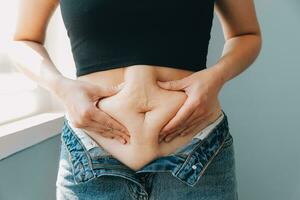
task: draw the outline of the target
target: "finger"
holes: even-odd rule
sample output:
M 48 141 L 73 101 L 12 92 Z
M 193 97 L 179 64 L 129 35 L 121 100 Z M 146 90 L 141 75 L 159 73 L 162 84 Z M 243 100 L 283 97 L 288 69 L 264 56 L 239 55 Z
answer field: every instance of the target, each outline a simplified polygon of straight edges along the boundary
M 107 138 L 114 139 L 115 139 L 121 143 L 122 144 L 126 144 L 127 142 L 125 139 L 119 136 L 117 136 L 111 133 L 102 133 L 101 135 Z
M 91 131 L 97 134 L 99 134 L 104 137 L 107 138 L 112 139 L 116 139 L 123 144 L 125 144 L 129 142 L 129 140 L 128 136 L 126 136 L 124 137 L 117 134 L 115 132 L 109 131 L 98 130 L 92 127 L 88 127 L 84 129 L 90 131 Z
M 194 114 L 187 119 L 186 120 L 187 123 L 191 123 L 190 122 L 195 120 L 193 119 L 201 120 L 202 118 L 202 120 L 209 117 L 210 115 L 211 117 L 211 113 L 203 111 L 205 110 L 202 106 L 202 108 L 198 106 L 196 113 L 195 111 Z
M 203 113 L 199 115 L 199 114 L 200 113 L 196 112 L 195 111 L 194 116 L 190 116 L 189 119 L 186 120 L 186 123 L 191 125 L 191 126 L 196 125 L 198 126 L 202 124 L 200 123 L 203 123 L 210 115 L 211 117 L 211 114 L 207 114 Z M 182 136 L 186 135 L 186 131 L 185 133 L 181 133 Z
M 109 129 L 104 132 L 108 132 L 114 135 L 115 136 L 116 136 L 123 138 L 127 143 L 130 139 L 130 135 L 128 135 L 118 130 L 116 130 L 112 128 L 107 128 Z
M 117 136 L 116 135 L 114 139 L 118 140 L 121 144 L 126 144 L 127 142 L 124 138 Z
M 191 122 L 189 127 L 181 132 L 180 135 L 180 136 L 184 136 L 192 132 L 194 128 L 196 129 L 201 123 L 202 122 L 204 121 L 202 120 L 196 120 L 192 122 Z
M 92 127 L 88 127 L 83 129 L 86 131 L 88 131 L 87 134 L 90 132 L 95 133 L 93 134 L 98 134 L 106 138 L 108 138 L 112 139 L 116 136 L 114 135 L 110 132 L 99 130 L 96 129 Z
M 185 122 L 185 121 L 195 110 L 193 106 L 192 105 L 188 99 L 184 104 L 179 110 L 173 118 L 169 121 L 167 125 L 165 125 L 161 131 L 161 134 L 164 135 L 180 126 L 181 123 Z
M 167 81 L 163 82 L 161 81 L 157 81 L 157 84 L 161 87 L 168 90 L 181 90 L 185 88 L 187 84 L 186 84 L 187 82 L 185 78 L 178 80 Z
M 198 111 L 196 110 L 185 120 L 185 124 L 191 125 L 195 125 L 194 124 L 203 120 L 203 115 L 199 115 Z
M 116 136 L 109 132 L 95 132 L 98 133 L 102 136 L 110 139 L 114 139 L 115 136 L 116 138 Z
M 196 115 L 197 111 L 195 111 L 185 120 L 184 121 L 184 126 L 181 126 L 176 129 L 172 131 L 167 133 L 166 136 L 173 134 L 181 134 L 185 129 L 186 131 L 186 127 L 188 127 L 193 126 L 201 121 L 203 121 L 198 117 Z
M 174 134 L 168 135 L 165 139 L 166 142 L 169 142 L 175 138 L 179 136 L 183 136 L 182 134 L 184 133 L 186 136 L 189 132 L 190 133 L 197 128 L 197 124 L 196 124 L 189 126 L 184 128 L 184 129 L 180 131 L 176 131 Z
M 127 141 L 128 141 L 130 136 L 123 133 L 123 132 L 106 127 L 102 125 L 98 122 L 92 120 L 90 123 L 89 127 L 87 127 L 84 129 L 95 131 L 93 132 L 97 132 L 103 134 L 108 134 L 114 136 L 122 137 L 123 138 Z
M 125 127 L 120 123 L 116 120 L 101 110 L 97 110 L 91 113 L 91 118 L 95 121 L 101 124 L 106 127 L 107 131 L 108 130 L 112 129 L 117 130 L 129 136 L 129 133 L 126 127 Z
M 183 130 L 182 129 L 177 131 L 176 131 L 171 134 L 167 135 L 164 139 L 165 142 L 169 142 L 175 138 L 180 135 L 180 134 Z
M 175 138 L 180 134 L 176 133 L 173 133 L 175 134 L 171 134 L 167 136 L 164 140 L 165 142 L 169 142 Z
M 188 124 L 185 124 L 185 126 L 180 127 L 177 129 L 170 132 L 167 133 L 169 134 L 164 135 L 161 137 L 159 139 L 160 142 L 170 136 L 172 139 L 172 136 L 176 136 L 181 134 L 183 131 L 187 129 L 187 127 L 188 127 L 192 126 Z
M 99 87 L 99 95 L 100 93 L 102 97 L 106 97 L 114 95 L 117 93 L 124 87 L 125 83 L 125 82 L 120 83 L 122 84 L 116 85 L 105 87 Z
M 184 129 L 184 127 L 179 127 L 178 129 L 171 131 L 164 135 L 160 135 L 159 138 L 159 143 L 163 141 L 163 139 L 164 141 L 166 137 L 170 135 L 177 134 L 181 133 Z
M 125 135 L 129 136 L 130 135 L 126 127 L 124 126 L 116 120 L 114 118 L 110 117 L 109 118 L 107 122 L 106 121 L 107 127 L 108 127 L 119 132 L 124 134 Z
M 123 144 L 129 143 L 129 137 L 128 139 L 124 138 L 121 136 L 119 136 L 112 132 L 105 132 L 100 134 L 103 136 L 111 139 L 116 139 L 118 141 Z
M 118 136 L 122 138 L 126 141 L 126 143 L 130 141 L 130 135 L 127 135 L 117 130 L 113 130 L 113 132 L 112 130 L 113 134 Z
M 160 143 L 164 140 L 170 141 L 176 137 L 180 135 L 180 136 L 184 136 L 191 132 L 190 131 L 190 130 L 198 126 L 203 120 L 203 118 L 198 118 L 200 117 L 195 118 L 194 116 L 193 121 L 189 120 L 191 121 L 184 123 L 187 125 L 184 127 L 182 127 L 174 131 L 170 132 L 167 135 L 161 136 L 160 135 L 159 142 Z M 195 115 L 196 112 L 195 112 L 191 115 Z M 190 118 L 192 118 L 191 116 Z M 170 138 L 167 138 L 168 137 Z
M 169 134 L 165 136 L 163 140 L 165 140 L 167 142 L 174 138 L 178 136 L 186 129 L 187 129 L 187 127 L 183 127 L 179 129 L 174 131 Z
M 180 136 L 184 136 L 186 135 L 198 127 L 199 125 L 203 120 L 204 119 L 198 118 L 194 118 L 194 120 L 189 122 L 190 123 L 186 123 L 186 126 L 175 131 L 167 135 L 164 139 L 164 140 L 169 141 L 170 141 L 176 137 L 180 135 Z

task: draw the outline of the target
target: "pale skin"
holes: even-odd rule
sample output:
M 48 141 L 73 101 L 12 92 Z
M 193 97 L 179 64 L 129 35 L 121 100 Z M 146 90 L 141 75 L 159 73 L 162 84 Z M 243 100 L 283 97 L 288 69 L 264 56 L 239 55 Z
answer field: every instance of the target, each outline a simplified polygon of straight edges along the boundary
M 106 113 L 98 109 L 95 105 L 98 99 L 103 97 L 115 95 L 121 88 L 115 87 L 96 86 L 80 80 L 72 80 L 63 76 L 58 70 L 50 58 L 47 51 L 44 46 L 45 38 L 45 32 L 50 18 L 57 7 L 59 2 L 58 0 L 23 0 L 20 7 L 18 23 L 14 35 L 11 52 L 21 71 L 30 78 L 38 83 L 43 87 L 54 93 L 64 104 L 74 124 L 78 127 L 97 132 L 104 137 L 117 139 L 120 143 L 125 143 L 129 141 L 130 135 L 126 127 Z M 243 0 L 239 1 L 231 0 L 217 0 L 215 4 L 215 11 L 221 23 L 225 39 L 225 43 L 222 55 L 218 62 L 207 69 L 194 73 L 179 80 L 164 82 L 158 82 L 160 87 L 169 90 L 180 90 L 185 92 L 187 96 L 186 101 L 176 114 L 164 127 L 160 133 L 160 141 L 169 142 L 180 135 L 186 135 L 207 117 L 216 110 L 216 104 L 218 95 L 224 84 L 241 73 L 254 62 L 259 53 L 262 43 L 261 34 L 255 11 L 253 0 Z M 73 93 L 71 97 L 68 93 L 68 91 L 78 91 Z
M 226 43 L 225 43 L 221 59 L 214 65 L 211 68 L 212 73 L 205 71 L 200 71 L 192 75 L 181 80 L 172 81 L 170 82 L 158 83 L 162 88 L 173 90 L 184 90 L 189 97 L 173 119 L 165 126 L 161 132 L 161 138 L 169 141 L 180 135 L 188 134 L 190 129 L 214 111 L 214 104 L 222 85 L 245 70 L 255 59 L 258 55 L 262 44 L 261 34 L 255 11 L 253 0 L 233 1 L 235 0 L 221 0 L 216 2 L 215 9 L 221 23 Z M 213 78 L 218 76 L 222 83 L 217 85 Z

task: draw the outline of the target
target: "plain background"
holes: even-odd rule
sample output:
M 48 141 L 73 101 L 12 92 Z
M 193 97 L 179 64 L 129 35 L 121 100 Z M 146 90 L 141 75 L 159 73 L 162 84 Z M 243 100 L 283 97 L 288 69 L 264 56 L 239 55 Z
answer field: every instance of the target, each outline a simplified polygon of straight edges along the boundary
M 296 0 L 255 0 L 256 8 L 263 35 L 263 46 L 260 54 L 256 61 L 244 72 L 225 84 L 220 94 L 220 99 L 224 110 L 227 114 L 231 133 L 234 138 L 238 184 L 239 200 L 263 200 L 267 199 L 278 200 L 300 200 L 300 133 L 299 129 L 300 119 L 300 32 L 300 2 Z M 57 136 L 33 147 L 0 161 L 0 200 L 26 200 L 55 199 L 54 192 L 58 158 L 59 137 Z M 49 46 L 52 51 L 53 58 L 65 69 L 71 64 L 70 58 L 61 52 L 69 52 L 68 42 L 65 34 L 61 28 L 50 29 L 51 34 Z M 221 27 L 215 15 L 208 57 L 208 67 L 216 62 L 221 54 L 224 42 Z M 61 23 L 60 19 L 57 17 L 53 19 Z
M 266 199 L 279 200 L 300 200 L 300 132 L 299 128 L 300 118 L 300 0 L 256 0 L 255 2 L 258 18 L 261 26 L 263 37 L 263 46 L 260 54 L 254 64 L 241 74 L 227 83 L 221 92 L 221 97 L 223 108 L 228 115 L 231 132 L 234 137 L 238 181 L 239 185 L 238 191 L 241 200 L 262 200 Z M 210 51 L 210 62 L 212 65 L 221 53 L 223 37 L 218 20 L 215 20 L 213 35 Z

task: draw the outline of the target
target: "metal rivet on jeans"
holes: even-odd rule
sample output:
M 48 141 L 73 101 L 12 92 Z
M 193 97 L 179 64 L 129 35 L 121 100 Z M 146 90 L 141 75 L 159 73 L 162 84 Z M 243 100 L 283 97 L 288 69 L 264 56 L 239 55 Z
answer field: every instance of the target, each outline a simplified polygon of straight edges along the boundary
M 195 170 L 197 167 L 196 165 L 193 165 L 192 168 L 193 169 Z

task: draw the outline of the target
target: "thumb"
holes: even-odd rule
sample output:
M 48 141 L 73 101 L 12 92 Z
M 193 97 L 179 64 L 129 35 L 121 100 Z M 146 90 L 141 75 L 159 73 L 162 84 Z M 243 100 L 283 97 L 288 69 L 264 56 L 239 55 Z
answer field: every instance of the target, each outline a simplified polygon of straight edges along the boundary
M 120 83 L 122 84 L 116 85 L 115 85 L 107 87 L 103 87 L 99 90 L 101 90 L 100 93 L 102 97 L 115 95 L 117 93 L 124 87 L 125 83 L 125 82 Z
M 179 79 L 181 80 L 164 81 L 166 82 L 157 81 L 157 84 L 161 87 L 168 90 L 179 90 L 183 89 L 186 85 L 186 80 L 184 79 Z

